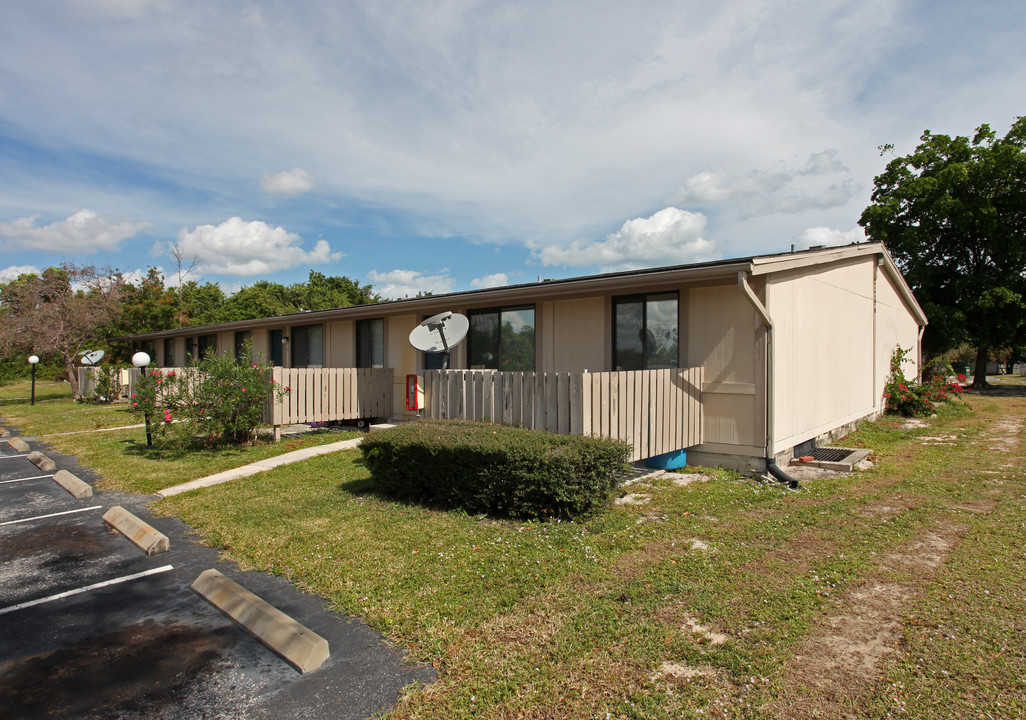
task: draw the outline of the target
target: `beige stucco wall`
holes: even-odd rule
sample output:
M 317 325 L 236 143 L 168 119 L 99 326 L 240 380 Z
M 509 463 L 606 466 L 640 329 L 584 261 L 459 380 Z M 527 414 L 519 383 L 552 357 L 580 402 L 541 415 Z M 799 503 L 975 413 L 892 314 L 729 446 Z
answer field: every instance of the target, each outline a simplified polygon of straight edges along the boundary
M 611 350 L 609 339 L 611 330 L 607 315 L 608 297 L 598 297 L 562 300 L 539 303 L 536 309 L 536 339 L 538 354 L 538 372 L 582 372 L 586 370 L 596 372 L 609 370 Z
M 326 323 L 324 341 L 325 367 L 355 367 L 355 322 L 351 320 L 343 320 Z
M 917 322 L 909 312 L 893 281 L 885 271 L 877 270 L 876 352 L 876 369 L 874 386 L 875 390 L 874 396 L 880 403 L 889 372 L 890 360 L 895 347 L 900 347 L 911 351 L 903 368 L 906 378 L 913 379 L 918 377 L 920 370 L 919 328 Z
M 774 453 L 781 452 L 839 426 L 872 413 L 878 407 L 874 388 L 874 295 L 875 257 L 866 257 L 821 268 L 808 268 L 776 274 L 766 280 L 766 306 L 774 323 L 772 346 Z
M 686 341 L 682 350 L 684 366 L 703 366 L 705 381 L 703 387 L 705 442 L 694 450 L 698 452 L 756 454 L 765 441 L 765 425 L 760 392 L 764 376 L 764 359 L 759 350 L 763 335 L 762 324 L 748 300 L 736 284 L 693 288 L 682 292 L 682 313 L 686 313 Z

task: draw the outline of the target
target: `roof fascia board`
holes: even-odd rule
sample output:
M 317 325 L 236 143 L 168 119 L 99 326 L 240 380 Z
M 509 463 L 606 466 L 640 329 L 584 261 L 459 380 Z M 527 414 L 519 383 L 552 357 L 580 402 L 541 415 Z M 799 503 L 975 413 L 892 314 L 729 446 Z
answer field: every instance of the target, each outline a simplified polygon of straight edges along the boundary
M 820 250 L 804 251 L 800 253 L 758 257 L 752 259 L 752 275 L 755 276 L 829 263 L 870 254 L 880 254 L 884 249 L 882 243 L 861 243 L 840 247 L 828 248 Z
M 470 308 L 536 302 L 556 298 L 625 292 L 649 292 L 657 286 L 720 279 L 735 283 L 737 271 L 752 268 L 749 260 L 721 264 L 692 267 L 687 266 L 562 280 L 553 280 L 530 284 L 455 293 L 302 313 L 161 331 L 128 336 L 132 339 L 145 340 L 262 328 L 289 327 L 335 321 L 420 313 L 436 313 L 439 309 Z

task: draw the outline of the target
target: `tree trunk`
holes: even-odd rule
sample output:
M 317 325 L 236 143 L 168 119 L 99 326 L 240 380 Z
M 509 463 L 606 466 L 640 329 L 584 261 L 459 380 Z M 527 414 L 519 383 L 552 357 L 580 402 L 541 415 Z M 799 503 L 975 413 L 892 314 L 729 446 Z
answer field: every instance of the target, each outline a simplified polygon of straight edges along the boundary
M 79 386 L 77 373 L 77 369 L 73 362 L 65 357 L 65 362 L 66 376 L 71 386 L 73 399 L 77 400 L 80 399 Z
M 985 390 L 991 387 L 986 380 L 986 372 L 989 359 L 989 354 L 986 349 L 979 348 L 977 353 L 973 381 L 971 388 L 974 390 Z

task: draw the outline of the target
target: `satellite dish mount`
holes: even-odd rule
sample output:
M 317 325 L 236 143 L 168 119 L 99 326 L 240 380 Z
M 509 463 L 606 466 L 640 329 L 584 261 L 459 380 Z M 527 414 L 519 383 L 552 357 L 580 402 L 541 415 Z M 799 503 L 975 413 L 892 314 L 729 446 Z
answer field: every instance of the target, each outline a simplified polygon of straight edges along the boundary
M 464 339 L 469 329 L 469 319 L 462 314 L 446 311 L 427 318 L 414 328 L 409 337 L 410 343 L 417 349 L 427 353 L 444 353 L 443 364 L 443 369 L 448 369 L 451 349 Z

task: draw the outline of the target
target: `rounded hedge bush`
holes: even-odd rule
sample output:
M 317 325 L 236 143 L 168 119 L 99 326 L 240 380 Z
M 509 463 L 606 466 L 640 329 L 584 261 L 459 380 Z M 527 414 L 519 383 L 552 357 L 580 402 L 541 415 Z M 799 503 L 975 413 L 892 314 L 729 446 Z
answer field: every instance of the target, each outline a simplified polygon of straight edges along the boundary
M 369 435 L 360 446 L 364 461 L 383 490 L 396 497 L 478 513 L 518 518 L 574 518 L 606 504 L 611 493 L 622 483 L 629 468 L 630 445 L 609 439 L 566 435 L 474 421 L 415 421 Z

